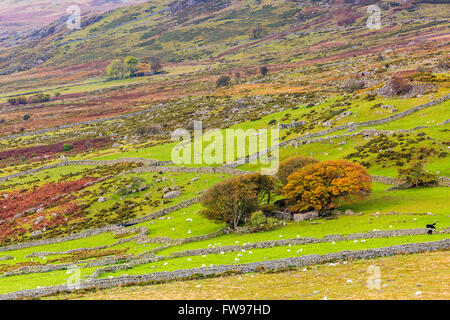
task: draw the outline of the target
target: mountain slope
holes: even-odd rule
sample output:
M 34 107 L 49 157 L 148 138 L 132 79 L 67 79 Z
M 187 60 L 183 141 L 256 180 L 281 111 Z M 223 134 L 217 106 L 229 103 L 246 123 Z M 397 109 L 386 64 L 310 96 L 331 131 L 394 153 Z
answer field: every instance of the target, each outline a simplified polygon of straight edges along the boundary
M 83 29 L 72 31 L 67 29 L 63 20 L 18 40 L 14 40 L 15 45 L 0 52 L 0 72 L 6 74 L 37 67 L 48 69 L 102 62 L 131 54 L 140 58 L 151 55 L 162 57 L 165 63 L 178 63 L 183 62 L 236 65 L 255 63 L 293 62 L 315 57 L 318 49 L 328 55 L 340 52 L 392 44 L 419 33 L 423 35 L 422 39 L 438 34 L 448 36 L 449 22 L 445 13 L 446 4 L 380 2 L 383 28 L 379 30 L 369 30 L 366 26 L 367 16 L 367 5 L 341 2 L 301 1 L 240 1 L 218 0 L 178 1 L 174 3 L 163 0 L 147 2 L 141 5 L 116 10 L 100 17 L 83 17 Z M 256 39 L 251 37 L 252 29 L 260 26 L 263 30 Z M 3 40 L 3 45 L 13 45 L 12 39 Z M 388 37 L 392 34 L 396 34 L 396 39 Z M 326 38 L 326 47 L 322 48 Z
M 54 21 L 63 16 L 67 16 L 67 8 L 75 3 L 73 1 L 65 0 L 60 1 L 44 0 L 37 1 L 27 0 L 2 0 L 0 8 L 0 37 L 19 35 L 42 27 Z M 80 8 L 82 13 L 90 12 L 101 13 L 123 6 L 131 5 L 146 0 L 79 0 L 75 2 Z

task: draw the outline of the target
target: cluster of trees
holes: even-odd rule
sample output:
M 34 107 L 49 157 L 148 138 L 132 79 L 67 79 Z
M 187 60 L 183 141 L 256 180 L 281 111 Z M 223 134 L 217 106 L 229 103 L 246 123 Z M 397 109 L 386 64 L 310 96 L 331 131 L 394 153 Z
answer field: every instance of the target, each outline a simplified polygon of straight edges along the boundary
M 27 98 L 23 96 L 17 97 L 13 97 L 8 99 L 8 103 L 11 105 L 16 105 L 14 106 L 36 103 L 40 103 L 47 102 L 51 100 L 51 95 L 49 94 L 44 93 L 40 93 Z M 55 99 L 59 98 L 61 94 L 62 93 L 56 92 L 55 95 Z
M 225 222 L 229 228 L 236 229 L 240 226 L 247 224 L 250 220 L 253 213 L 257 211 L 261 202 L 270 203 L 271 195 L 275 187 L 274 179 L 270 176 L 266 176 L 258 174 L 250 174 L 244 176 L 228 179 L 215 185 L 202 195 L 201 202 L 205 208 L 202 213 L 205 217 L 213 221 L 220 222 Z
M 370 183 L 370 176 L 362 166 L 345 160 L 333 160 L 321 162 L 311 158 L 301 157 L 295 157 L 282 162 L 276 176 L 271 176 L 256 174 L 251 174 L 229 179 L 215 185 L 202 195 L 201 202 L 204 207 L 202 214 L 207 218 L 214 221 L 223 222 L 231 229 L 237 229 L 242 226 L 249 225 L 255 227 L 261 226 L 272 227 L 276 225 L 271 219 L 265 218 L 261 211 L 270 211 L 287 207 L 292 212 L 303 212 L 315 210 L 325 213 L 344 203 L 350 202 L 356 198 L 366 196 L 371 192 Z M 273 203 L 274 196 L 281 198 Z
M 161 60 L 157 57 L 149 57 L 145 58 L 140 61 L 137 57 L 129 56 L 124 59 L 116 59 L 111 61 L 106 70 L 108 79 L 116 79 L 114 80 L 130 77 L 141 76 L 149 74 L 155 74 L 160 72 L 164 69 Z
M 221 87 L 225 87 L 230 85 L 231 81 L 231 77 L 227 75 L 221 75 L 216 81 L 216 86 L 217 88 Z M 260 74 L 264 77 L 268 74 L 269 70 L 267 66 L 261 66 L 259 70 Z M 236 75 L 236 78 L 240 78 L 240 73 L 238 72 L 234 75 Z

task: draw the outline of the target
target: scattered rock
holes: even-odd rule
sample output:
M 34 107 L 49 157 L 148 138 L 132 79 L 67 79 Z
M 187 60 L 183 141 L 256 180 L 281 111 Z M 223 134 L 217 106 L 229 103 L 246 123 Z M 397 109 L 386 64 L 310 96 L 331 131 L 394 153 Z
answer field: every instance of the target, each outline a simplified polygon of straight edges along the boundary
M 181 196 L 181 191 L 177 190 L 173 191 L 171 191 L 164 194 L 163 199 L 171 199 Z
M 32 238 L 33 237 L 37 237 L 36 236 L 42 235 L 42 231 L 38 230 L 31 233 Z
M 41 216 L 41 217 L 36 218 L 33 222 L 34 225 L 38 225 L 40 223 L 45 220 L 45 217 Z

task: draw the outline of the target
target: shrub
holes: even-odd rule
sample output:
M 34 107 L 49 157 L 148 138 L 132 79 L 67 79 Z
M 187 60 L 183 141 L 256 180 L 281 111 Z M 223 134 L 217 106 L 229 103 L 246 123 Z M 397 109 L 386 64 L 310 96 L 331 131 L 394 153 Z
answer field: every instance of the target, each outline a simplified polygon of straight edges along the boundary
M 140 126 L 136 128 L 135 132 L 141 136 L 150 135 L 160 134 L 162 131 L 161 126 L 159 125 L 150 125 L 146 126 Z
M 130 178 L 132 179 L 126 180 L 128 184 L 127 186 L 122 187 L 117 190 L 117 194 L 120 196 L 125 196 L 139 191 L 147 188 L 146 182 L 145 181 L 142 177 L 134 176 Z
M 262 38 L 266 35 L 267 31 L 262 27 L 263 26 L 259 24 L 255 27 L 251 28 L 250 33 L 250 38 L 254 40 Z
M 50 94 L 47 94 L 41 93 L 37 95 L 38 98 L 40 102 L 46 102 L 50 101 L 51 97 Z
M 312 164 L 318 163 L 318 160 L 312 158 L 304 157 L 294 157 L 286 160 L 280 163 L 279 168 L 277 175 L 279 181 L 283 186 L 287 184 L 288 180 L 288 178 L 293 172 L 302 168 L 307 165 Z
M 390 85 L 394 92 L 398 95 L 400 95 L 408 93 L 411 89 L 412 87 L 405 78 L 397 77 L 393 79 L 392 79 L 390 83 Z
M 425 171 L 421 162 L 415 161 L 409 166 L 405 168 L 398 168 L 398 175 L 399 179 L 403 181 L 407 184 L 415 187 L 428 186 L 433 186 L 437 184 L 438 180 L 437 175 L 430 173 Z
M 254 232 L 255 231 L 268 231 L 274 229 L 276 226 L 276 220 L 272 218 L 267 218 L 261 211 L 257 211 L 252 214 L 252 215 L 250 219 L 250 224 L 252 227 Z
M 446 70 L 450 68 L 450 60 L 446 59 L 448 60 L 440 60 L 437 65 L 437 68 L 441 69 Z
M 15 98 L 10 98 L 7 100 L 10 105 L 16 105 L 27 104 L 27 99 L 24 97 L 19 97 Z
M 228 76 L 224 75 L 224 76 L 219 77 L 216 82 L 216 87 L 220 87 L 227 86 L 230 84 L 231 78 Z
M 31 117 L 29 114 L 25 114 L 23 117 L 24 122 L 25 121 L 28 121 Z
M 352 81 L 347 85 L 346 90 L 347 92 L 352 93 L 357 90 L 360 90 L 365 88 L 365 82 L 363 81 Z
M 260 71 L 261 75 L 265 77 L 268 73 L 269 70 L 267 66 L 264 66 L 260 68 Z
M 418 66 L 416 70 L 417 72 L 421 73 L 425 73 L 427 71 L 425 67 L 423 66 Z
M 33 96 L 29 98 L 28 102 L 32 104 L 37 103 L 41 102 L 40 101 L 40 100 L 37 96 Z
M 250 224 L 253 226 L 258 226 L 267 223 L 267 218 L 263 213 L 262 211 L 257 211 L 253 213 L 250 220 Z
M 71 144 L 64 144 L 63 149 L 65 152 L 69 151 L 73 149 L 73 145 Z
M 370 176 L 362 166 L 345 160 L 331 160 L 306 166 L 299 170 L 291 174 L 288 178 L 288 183 L 282 190 L 282 195 L 286 197 L 292 210 L 297 212 L 313 210 L 325 211 L 333 209 L 345 202 L 349 202 L 355 197 L 367 195 L 371 191 L 370 186 Z
M 21 96 L 23 97 L 18 97 L 17 100 L 17 104 L 21 105 L 22 104 L 27 104 L 27 100 L 26 97 L 25 97 Z

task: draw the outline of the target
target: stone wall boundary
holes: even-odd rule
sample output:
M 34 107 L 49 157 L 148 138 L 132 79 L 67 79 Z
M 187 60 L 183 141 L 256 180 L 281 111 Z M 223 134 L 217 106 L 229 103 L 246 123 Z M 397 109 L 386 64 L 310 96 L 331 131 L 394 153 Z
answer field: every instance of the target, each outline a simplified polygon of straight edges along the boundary
M 0 247 L 0 252 L 13 251 L 31 247 L 35 247 L 63 242 L 64 242 L 86 238 L 109 232 L 113 232 L 118 227 L 115 225 L 109 225 L 99 228 L 90 229 L 79 233 L 61 237 L 55 238 L 44 239 L 21 243 L 9 245 L 9 246 Z M 129 220 L 124 223 L 128 224 L 136 224 L 155 219 L 164 215 L 169 214 L 182 208 L 188 207 L 200 201 L 198 197 L 197 197 L 179 203 L 171 207 L 164 208 L 160 210 L 153 212 L 148 215 L 138 218 Z
M 70 160 L 48 165 L 45 165 L 41 167 L 35 168 L 28 170 L 19 172 L 9 175 L 0 177 L 0 182 L 4 182 L 15 178 L 33 174 L 38 172 L 61 167 L 70 166 L 80 165 L 91 166 L 107 166 L 114 165 L 120 163 L 142 163 L 145 165 L 151 165 L 157 167 L 172 164 L 172 161 L 162 161 L 150 159 L 138 158 L 118 158 L 120 159 L 106 160 Z
M 444 102 L 450 99 L 450 93 L 448 95 L 421 105 L 419 105 L 393 115 L 384 118 L 355 123 L 352 122 L 322 131 L 311 133 L 284 141 L 275 146 L 273 146 L 257 154 L 248 156 L 244 158 L 239 159 L 234 162 L 223 165 L 226 167 L 235 168 L 248 162 L 249 158 L 255 159 L 259 156 L 267 154 L 267 153 L 283 146 L 295 143 L 303 143 L 308 140 L 333 133 L 341 130 L 354 131 L 360 127 L 368 127 L 388 123 L 402 118 L 421 110 Z M 322 141 L 316 139 L 315 142 Z
M 372 249 L 348 251 L 344 251 L 322 255 L 308 255 L 300 257 L 288 258 L 250 263 L 237 265 L 223 265 L 201 268 L 178 270 L 170 272 L 158 272 L 147 274 L 129 276 L 125 276 L 109 279 L 99 279 L 82 282 L 77 289 L 73 289 L 66 285 L 26 290 L 0 295 L 0 300 L 9 300 L 29 298 L 36 298 L 66 292 L 73 292 L 78 290 L 99 289 L 104 289 L 119 286 L 127 285 L 148 284 L 178 280 L 187 280 L 193 277 L 199 278 L 216 277 L 232 273 L 250 273 L 261 269 L 273 271 L 281 270 L 309 265 L 319 264 L 334 261 L 342 261 L 364 259 L 370 259 L 391 256 L 401 254 L 410 254 L 426 252 L 438 250 L 450 250 L 450 239 L 432 242 L 406 244 Z

